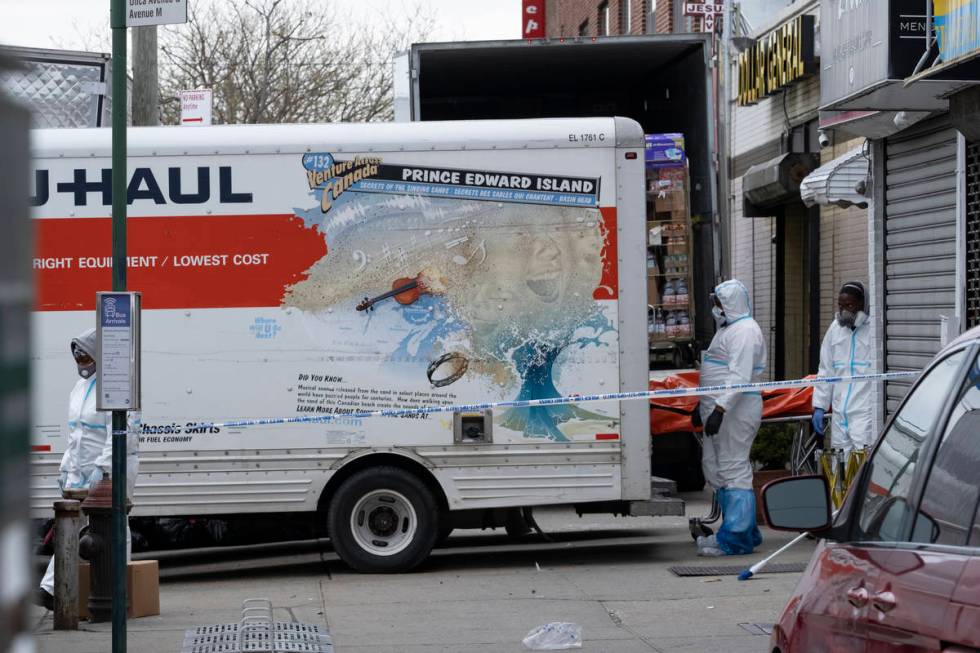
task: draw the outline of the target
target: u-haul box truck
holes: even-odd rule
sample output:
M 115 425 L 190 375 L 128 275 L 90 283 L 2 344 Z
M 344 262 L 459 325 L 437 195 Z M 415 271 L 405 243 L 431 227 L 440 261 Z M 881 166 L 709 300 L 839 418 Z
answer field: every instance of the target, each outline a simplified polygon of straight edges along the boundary
M 607 118 L 390 124 L 131 129 L 129 135 L 128 288 L 142 292 L 142 420 L 139 428 L 140 464 L 133 516 L 311 512 L 324 523 L 340 556 L 356 569 L 397 571 L 411 568 L 426 558 L 438 536 L 455 527 L 486 523 L 473 517 L 531 506 L 573 504 L 583 510 L 627 514 L 680 513 L 681 501 L 651 498 L 647 402 L 604 402 L 364 419 L 351 416 L 363 411 L 641 390 L 647 387 L 645 286 L 643 132 L 632 120 Z M 33 192 L 37 287 L 34 369 L 34 514 L 45 516 L 58 496 L 58 465 L 65 447 L 67 397 L 76 377 L 68 341 L 93 323 L 96 292 L 111 287 L 110 134 L 104 130 L 44 130 L 34 132 Z M 330 417 L 328 422 L 230 428 L 210 423 L 298 415 Z

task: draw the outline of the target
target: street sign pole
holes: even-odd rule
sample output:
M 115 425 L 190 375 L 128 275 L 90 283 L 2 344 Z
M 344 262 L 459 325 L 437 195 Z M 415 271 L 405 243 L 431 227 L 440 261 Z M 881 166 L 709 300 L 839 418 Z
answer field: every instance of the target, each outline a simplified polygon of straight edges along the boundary
M 127 291 L 126 231 L 127 191 L 127 47 L 126 0 L 111 0 L 112 64 L 112 90 L 113 94 L 112 119 L 112 288 L 115 292 Z M 111 540 L 113 573 L 112 612 L 112 653 L 125 653 L 127 649 L 127 611 L 126 582 L 127 562 L 126 539 L 126 437 L 127 419 L 125 410 L 112 410 L 112 536 Z

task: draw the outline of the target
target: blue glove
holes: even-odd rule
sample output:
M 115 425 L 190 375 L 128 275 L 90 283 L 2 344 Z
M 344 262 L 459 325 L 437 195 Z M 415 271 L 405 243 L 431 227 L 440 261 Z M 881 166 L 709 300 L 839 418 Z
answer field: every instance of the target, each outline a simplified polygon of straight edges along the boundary
M 814 408 L 812 418 L 812 426 L 815 432 L 822 436 L 825 430 L 824 421 L 826 410 L 819 408 Z

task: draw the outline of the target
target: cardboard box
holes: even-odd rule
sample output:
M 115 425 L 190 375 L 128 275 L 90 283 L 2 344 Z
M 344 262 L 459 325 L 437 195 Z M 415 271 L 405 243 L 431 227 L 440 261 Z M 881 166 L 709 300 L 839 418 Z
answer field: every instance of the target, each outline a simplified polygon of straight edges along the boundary
M 672 167 L 670 168 L 662 168 L 657 171 L 657 178 L 662 182 L 667 182 L 671 187 L 682 190 L 686 187 L 687 171 L 686 167 Z
M 127 566 L 127 598 L 128 607 L 127 614 L 129 618 L 133 618 L 156 615 L 160 615 L 159 600 L 159 568 L 158 561 L 130 561 Z M 90 563 L 81 560 L 79 567 L 79 619 L 89 619 L 88 602 L 90 586 Z
M 658 194 L 655 200 L 655 208 L 657 212 L 671 213 L 675 211 L 681 211 L 686 210 L 686 203 L 684 193 L 679 191 L 666 191 Z
M 160 615 L 159 588 L 159 565 L 157 560 L 146 560 L 144 561 L 133 561 L 128 564 L 127 573 L 127 594 L 129 601 L 129 618 L 157 615 Z
M 665 166 L 684 166 L 686 159 L 683 133 L 667 133 L 665 134 L 645 134 L 645 164 L 648 169 L 653 169 Z
M 658 278 L 647 278 L 647 301 L 648 305 L 656 305 L 660 304 L 660 294 L 658 288 Z

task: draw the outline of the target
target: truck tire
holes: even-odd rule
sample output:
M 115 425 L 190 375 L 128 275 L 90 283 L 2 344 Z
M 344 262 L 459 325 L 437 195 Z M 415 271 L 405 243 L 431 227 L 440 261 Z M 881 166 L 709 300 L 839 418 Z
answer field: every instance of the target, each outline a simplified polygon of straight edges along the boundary
M 454 530 L 454 528 L 450 525 L 441 525 L 439 529 L 435 544 L 435 546 L 442 546 L 448 539 Z
M 425 560 L 434 546 L 439 530 L 439 509 L 431 490 L 416 476 L 397 467 L 377 467 L 359 471 L 343 482 L 333 495 L 329 505 L 327 518 L 329 534 L 334 548 L 342 560 L 355 570 L 369 573 L 409 571 Z
M 513 509 L 508 511 L 504 524 L 505 531 L 510 538 L 519 538 L 531 533 L 531 528 L 525 519 L 520 509 Z

